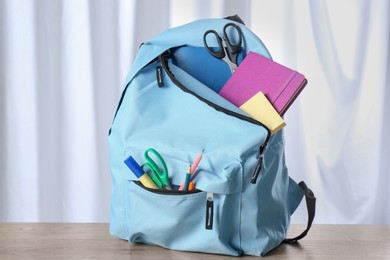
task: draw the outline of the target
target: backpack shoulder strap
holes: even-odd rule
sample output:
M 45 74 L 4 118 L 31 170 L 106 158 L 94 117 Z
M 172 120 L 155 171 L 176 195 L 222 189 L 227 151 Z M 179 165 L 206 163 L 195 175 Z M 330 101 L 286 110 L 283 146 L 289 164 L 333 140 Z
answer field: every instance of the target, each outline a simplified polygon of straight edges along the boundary
M 282 242 L 285 243 L 295 243 L 297 242 L 306 236 L 312 225 L 315 215 L 316 198 L 314 194 L 311 189 L 308 188 L 306 184 L 303 181 L 298 184 L 301 189 L 303 190 L 306 201 L 307 210 L 308 214 L 308 221 L 306 229 L 299 235 L 293 238 L 287 238 Z

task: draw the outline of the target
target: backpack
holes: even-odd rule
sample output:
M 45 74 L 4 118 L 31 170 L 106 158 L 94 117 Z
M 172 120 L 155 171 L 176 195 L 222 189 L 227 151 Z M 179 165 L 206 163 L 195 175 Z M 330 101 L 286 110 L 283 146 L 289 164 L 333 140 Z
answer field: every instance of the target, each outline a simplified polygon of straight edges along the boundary
M 302 182 L 298 184 L 289 177 L 285 163 L 283 129 L 271 136 L 269 130 L 260 122 L 253 119 L 223 98 L 216 92 L 173 62 L 173 51 L 183 48 L 204 48 L 203 35 L 206 31 L 212 29 L 220 33 L 226 23 L 231 22 L 239 25 L 244 38 L 241 51 L 244 56 L 250 51 L 272 58 L 260 39 L 235 17 L 222 19 L 203 19 L 165 31 L 142 45 L 128 74 L 109 134 L 109 149 L 112 184 L 110 219 L 110 233 L 114 236 L 131 242 L 158 245 L 169 249 L 231 255 L 263 255 L 284 242 L 296 242 L 306 235 L 314 218 L 315 208 L 315 198 L 313 192 Z M 123 161 L 130 157 L 141 164 L 145 161 L 145 151 L 153 147 L 163 158 L 167 166 L 172 190 L 152 189 L 144 186 Z M 291 216 L 305 195 L 309 215 L 307 228 L 302 234 L 292 239 L 286 239 Z M 187 169 L 202 149 L 205 149 L 193 180 L 196 189 L 180 191 L 178 187 L 186 176 Z M 209 76 L 214 75 L 226 68 L 224 64 L 210 68 Z

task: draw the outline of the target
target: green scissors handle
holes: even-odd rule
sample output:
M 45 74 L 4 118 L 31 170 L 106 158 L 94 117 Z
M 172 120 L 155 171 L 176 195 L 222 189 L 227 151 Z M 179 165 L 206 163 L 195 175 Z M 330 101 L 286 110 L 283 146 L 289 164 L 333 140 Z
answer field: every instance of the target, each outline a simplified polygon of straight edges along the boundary
M 161 190 L 163 188 L 171 190 L 170 182 L 169 179 L 168 174 L 168 170 L 165 162 L 161 155 L 154 149 L 152 148 L 148 148 L 144 153 L 144 157 L 146 161 L 145 163 L 141 165 L 142 168 L 146 166 L 147 167 L 152 171 L 152 175 L 151 177 L 152 179 Z M 161 170 L 154 160 L 149 156 L 149 153 L 153 154 L 159 161 L 162 166 L 163 170 L 162 172 Z

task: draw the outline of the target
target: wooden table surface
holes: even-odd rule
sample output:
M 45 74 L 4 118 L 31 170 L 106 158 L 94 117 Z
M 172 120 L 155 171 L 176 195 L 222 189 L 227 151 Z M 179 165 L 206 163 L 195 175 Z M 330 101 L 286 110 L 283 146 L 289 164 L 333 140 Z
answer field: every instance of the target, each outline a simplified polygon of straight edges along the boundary
M 174 251 L 155 246 L 145 245 L 133 245 L 125 241 L 109 236 L 109 225 L 105 223 L 96 223 L 92 224 L 78 223 L 0 223 L 0 259 L 125 259 L 133 259 L 137 260 L 148 259 L 197 259 L 236 259 L 238 258 L 218 255 Z M 355 259 L 390 259 L 390 226 L 335 225 L 314 225 L 307 237 L 296 245 L 287 245 L 283 244 L 267 255 L 265 259 Z M 290 235 L 298 234 L 303 230 L 303 226 L 293 225 L 290 229 Z M 257 257 L 245 256 L 238 259 L 260 259 Z

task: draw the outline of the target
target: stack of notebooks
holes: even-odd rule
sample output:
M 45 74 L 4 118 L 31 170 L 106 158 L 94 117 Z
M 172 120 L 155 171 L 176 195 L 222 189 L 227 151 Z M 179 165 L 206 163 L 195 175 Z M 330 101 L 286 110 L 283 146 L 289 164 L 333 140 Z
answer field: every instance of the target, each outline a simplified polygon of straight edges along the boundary
M 298 72 L 284 66 L 253 52 L 248 54 L 237 69 L 225 84 L 219 92 L 219 94 L 241 109 L 249 115 L 269 128 L 272 135 L 286 125 L 282 117 L 287 110 L 302 90 L 306 85 L 307 81 L 304 76 Z

